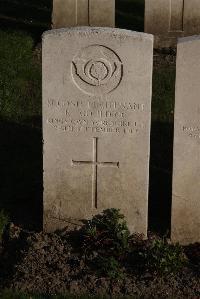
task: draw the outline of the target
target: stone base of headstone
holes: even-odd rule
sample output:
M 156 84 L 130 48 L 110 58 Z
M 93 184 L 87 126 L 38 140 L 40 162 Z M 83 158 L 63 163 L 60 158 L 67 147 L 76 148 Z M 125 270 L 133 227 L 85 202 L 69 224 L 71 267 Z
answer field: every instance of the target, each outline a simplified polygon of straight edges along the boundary
M 83 222 L 79 220 L 73 218 L 73 219 L 68 218 L 63 219 L 60 217 L 54 217 L 54 215 L 52 215 L 52 212 L 48 213 L 48 211 L 44 210 L 43 223 L 43 227 L 44 231 L 49 232 L 55 232 L 56 230 L 60 230 L 64 229 L 68 231 L 69 231 L 81 228 L 83 224 Z

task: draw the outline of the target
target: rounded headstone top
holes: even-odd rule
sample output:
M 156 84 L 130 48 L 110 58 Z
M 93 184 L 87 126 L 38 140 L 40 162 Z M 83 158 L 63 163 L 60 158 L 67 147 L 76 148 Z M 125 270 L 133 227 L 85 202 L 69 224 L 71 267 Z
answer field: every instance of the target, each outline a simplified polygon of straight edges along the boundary
M 105 34 L 109 34 L 115 36 L 120 36 L 129 37 L 147 40 L 153 41 L 154 38 L 152 34 L 145 33 L 141 32 L 138 32 L 124 29 L 105 27 L 96 27 L 82 26 L 80 27 L 70 27 L 45 31 L 42 36 L 43 39 L 50 35 L 59 36 L 63 34 L 68 34 L 70 35 L 74 33 L 76 34 L 85 35 L 92 35 Z
M 200 41 L 200 35 L 192 35 L 194 36 L 190 36 L 179 38 L 178 39 L 178 43 L 192 42 L 196 41 Z

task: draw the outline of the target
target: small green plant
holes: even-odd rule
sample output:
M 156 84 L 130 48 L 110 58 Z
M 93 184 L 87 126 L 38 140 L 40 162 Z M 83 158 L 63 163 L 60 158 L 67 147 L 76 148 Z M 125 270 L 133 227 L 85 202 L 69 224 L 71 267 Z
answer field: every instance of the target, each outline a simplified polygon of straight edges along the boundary
M 7 214 L 2 210 L 0 210 L 0 242 L 2 241 L 4 232 L 6 227 L 7 226 L 9 222 L 9 218 Z
M 118 255 L 123 253 L 127 249 L 129 245 L 129 241 L 130 233 L 127 226 L 124 215 L 121 214 L 119 210 L 115 209 L 108 209 L 104 210 L 102 214 L 94 216 L 92 220 L 86 221 L 83 230 L 83 245 L 84 249 L 88 252 L 95 250 L 102 250 L 111 253 L 108 255 Z
M 108 209 L 104 210 L 102 214 L 94 216 L 92 220 L 86 221 L 84 226 L 82 230 L 83 234 L 83 248 L 86 259 L 90 263 L 98 274 L 107 276 L 113 279 L 120 279 L 122 276 L 121 263 L 124 259 L 128 251 L 129 247 L 129 241 L 130 233 L 127 226 L 124 215 L 121 214 L 119 210 L 115 209 Z
M 186 263 L 186 258 L 183 252 L 183 251 L 182 247 L 178 244 L 173 245 L 168 243 L 165 239 L 154 240 L 152 243 L 141 255 L 144 260 L 145 265 L 149 270 L 162 274 L 166 274 L 175 273 L 182 269 L 183 267 Z
M 99 270 L 98 271 L 100 275 L 106 276 L 114 280 L 121 280 L 124 276 L 121 266 L 117 259 L 112 256 L 110 257 L 99 257 L 97 260 L 97 261 L 96 265 Z

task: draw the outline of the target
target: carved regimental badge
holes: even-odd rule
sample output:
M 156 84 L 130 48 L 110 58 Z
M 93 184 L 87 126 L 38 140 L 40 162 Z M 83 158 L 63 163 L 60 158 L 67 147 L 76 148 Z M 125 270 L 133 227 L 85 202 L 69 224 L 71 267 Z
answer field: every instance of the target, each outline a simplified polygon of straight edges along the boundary
M 72 64 L 72 77 L 74 82 L 79 89 L 85 93 L 92 95 L 100 95 L 109 93 L 118 87 L 122 79 L 123 72 L 123 68 L 122 63 L 118 55 L 111 49 L 101 45 L 92 45 L 83 49 L 77 53 L 74 58 Z

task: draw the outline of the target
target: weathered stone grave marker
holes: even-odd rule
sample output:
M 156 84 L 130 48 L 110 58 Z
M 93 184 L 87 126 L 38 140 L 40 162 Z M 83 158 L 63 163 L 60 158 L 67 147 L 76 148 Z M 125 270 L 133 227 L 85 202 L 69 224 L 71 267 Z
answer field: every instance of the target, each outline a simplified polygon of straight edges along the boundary
M 99 166 L 106 167 L 115 167 L 119 168 L 119 162 L 99 162 L 98 159 L 98 139 L 99 138 L 95 137 L 93 139 L 93 160 L 91 161 L 76 161 L 72 160 L 73 165 L 81 166 L 82 165 L 86 165 L 90 164 L 93 165 L 93 169 L 92 184 L 93 184 L 92 189 L 92 206 L 96 208 L 97 210 L 98 206 L 98 202 L 97 198 L 98 194 L 97 187 L 98 189 L 98 168 Z
M 187 36 L 200 33 L 200 0 L 145 0 L 145 32 L 151 33 L 155 35 L 155 47 L 167 47 L 176 46 L 177 41 L 177 37 Z
M 115 27 L 115 0 L 53 0 L 53 14 L 52 16 L 53 28 L 61 28 L 75 26 L 92 26 L 111 27 Z
M 176 89 L 175 112 L 174 156 L 173 177 L 172 219 L 172 240 L 177 241 L 183 244 L 186 244 L 200 241 L 200 182 L 199 178 L 200 170 L 200 101 L 199 97 L 200 91 L 200 36 L 181 38 L 178 44 L 177 61 L 177 76 Z
M 44 229 L 49 231 L 69 225 L 79 225 L 81 219 L 89 218 L 105 209 L 112 208 L 118 208 L 125 214 L 130 230 L 146 235 L 147 229 L 149 153 L 152 72 L 153 48 L 153 36 L 124 30 L 83 27 L 79 28 L 53 30 L 44 34 L 43 41 L 43 123 L 44 145 Z

